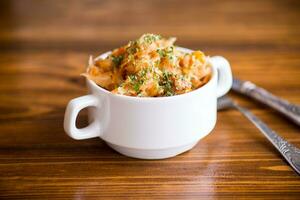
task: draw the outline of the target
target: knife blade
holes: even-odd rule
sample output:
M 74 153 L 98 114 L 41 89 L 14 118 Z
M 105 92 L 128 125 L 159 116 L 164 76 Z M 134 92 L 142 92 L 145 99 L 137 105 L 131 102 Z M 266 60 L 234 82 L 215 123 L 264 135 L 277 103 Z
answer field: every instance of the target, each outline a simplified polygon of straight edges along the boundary
M 236 92 L 247 96 L 272 108 L 280 113 L 292 121 L 299 126 L 300 126 L 300 106 L 298 105 L 293 104 L 286 100 L 278 97 L 276 96 L 264 89 L 255 85 L 255 84 L 249 81 L 244 81 L 237 79 L 234 78 L 233 81 L 232 90 Z

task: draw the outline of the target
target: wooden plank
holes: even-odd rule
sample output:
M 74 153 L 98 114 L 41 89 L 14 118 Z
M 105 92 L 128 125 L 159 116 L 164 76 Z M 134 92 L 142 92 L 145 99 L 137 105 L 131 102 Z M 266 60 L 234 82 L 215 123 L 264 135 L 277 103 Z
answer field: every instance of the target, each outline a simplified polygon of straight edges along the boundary
M 229 59 L 235 76 L 245 80 L 250 80 L 279 96 L 300 105 L 300 6 L 299 1 L 260 0 L 246 1 L 229 0 L 225 1 L 168 0 L 164 1 L 78 1 L 12 1 L 0 2 L 0 176 L 0 199 L 202 199 L 233 199 L 237 198 L 250 199 L 300 199 L 300 180 L 274 148 L 247 119 L 235 110 L 219 112 L 217 127 L 192 150 L 170 159 L 153 161 L 139 160 L 125 157 L 110 149 L 102 140 L 94 139 L 74 141 L 65 134 L 62 126 L 65 107 L 69 100 L 86 93 L 84 79 L 78 75 L 85 70 L 87 59 L 90 54 L 96 55 L 119 46 L 128 40 L 133 39 L 146 32 L 152 32 L 178 37 L 178 45 L 194 49 L 200 49 L 209 55 L 222 55 Z M 300 147 L 299 128 L 267 107 L 236 94 L 229 93 L 240 104 L 248 108 L 289 141 Z M 85 111 L 77 121 L 81 127 L 87 123 Z

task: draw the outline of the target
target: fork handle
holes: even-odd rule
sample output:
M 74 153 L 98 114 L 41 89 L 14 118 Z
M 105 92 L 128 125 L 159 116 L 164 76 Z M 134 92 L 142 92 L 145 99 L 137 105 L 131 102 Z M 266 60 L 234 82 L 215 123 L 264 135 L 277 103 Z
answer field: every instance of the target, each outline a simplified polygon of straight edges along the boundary
M 235 109 L 236 108 L 242 113 L 266 136 L 269 141 L 273 144 L 286 160 L 298 174 L 299 176 L 300 174 L 300 149 L 299 149 L 287 141 L 270 128 L 262 121 L 261 120 L 246 109 L 236 104 L 234 104 Z
M 232 89 L 237 92 L 243 94 L 252 98 L 262 103 L 267 105 L 276 110 L 282 114 L 287 117 L 300 127 L 300 106 L 291 103 L 274 95 L 262 88 L 256 86 L 256 85 L 249 81 L 242 81 L 234 78 L 233 82 Z

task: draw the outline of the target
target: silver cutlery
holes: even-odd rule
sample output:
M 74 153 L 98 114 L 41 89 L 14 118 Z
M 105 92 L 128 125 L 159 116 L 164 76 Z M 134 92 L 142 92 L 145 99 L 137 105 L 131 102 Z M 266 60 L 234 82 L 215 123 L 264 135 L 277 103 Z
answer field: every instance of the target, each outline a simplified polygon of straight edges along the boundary
M 218 99 L 218 110 L 223 110 L 233 108 L 238 110 L 256 126 L 263 134 L 272 143 L 285 159 L 300 176 L 300 149 L 291 144 L 280 136 L 274 131 L 270 128 L 262 121 L 261 120 L 246 109 L 238 105 L 238 104 L 228 97 L 225 96 Z
M 257 86 L 251 82 L 249 81 L 242 81 L 237 79 L 233 79 L 233 81 L 232 90 L 239 93 L 243 94 L 256 100 L 264 104 L 269 106 L 285 116 L 291 120 L 299 126 L 300 126 L 300 106 L 298 105 L 293 104 L 287 101 L 272 94 L 264 89 Z

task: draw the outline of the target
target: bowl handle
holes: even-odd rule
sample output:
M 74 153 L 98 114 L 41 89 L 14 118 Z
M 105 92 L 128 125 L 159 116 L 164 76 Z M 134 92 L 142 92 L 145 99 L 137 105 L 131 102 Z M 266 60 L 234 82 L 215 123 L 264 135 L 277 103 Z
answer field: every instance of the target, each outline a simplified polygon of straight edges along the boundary
M 219 56 L 215 56 L 210 58 L 210 62 L 212 66 L 216 68 L 218 72 L 218 78 L 217 93 L 217 97 L 220 97 L 226 94 L 230 89 L 232 85 L 232 74 L 229 62 L 223 57 Z
M 98 107 L 102 105 L 101 104 L 98 98 L 93 95 L 90 94 L 73 99 L 68 103 L 65 113 L 64 120 L 64 129 L 67 134 L 72 138 L 78 140 L 91 138 L 95 137 L 99 137 L 101 134 L 101 128 L 99 120 L 95 120 L 85 128 L 80 128 L 80 129 L 76 127 L 76 119 L 78 115 L 78 113 L 83 109 L 92 106 Z

